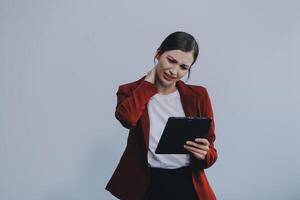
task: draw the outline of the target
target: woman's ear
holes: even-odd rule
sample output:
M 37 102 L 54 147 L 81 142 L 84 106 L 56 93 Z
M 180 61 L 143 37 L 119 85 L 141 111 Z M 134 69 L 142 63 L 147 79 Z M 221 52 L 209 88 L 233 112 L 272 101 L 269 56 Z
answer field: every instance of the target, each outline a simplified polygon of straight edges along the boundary
M 155 54 L 155 57 L 154 58 L 158 60 L 160 58 L 160 54 L 159 49 L 158 49 Z

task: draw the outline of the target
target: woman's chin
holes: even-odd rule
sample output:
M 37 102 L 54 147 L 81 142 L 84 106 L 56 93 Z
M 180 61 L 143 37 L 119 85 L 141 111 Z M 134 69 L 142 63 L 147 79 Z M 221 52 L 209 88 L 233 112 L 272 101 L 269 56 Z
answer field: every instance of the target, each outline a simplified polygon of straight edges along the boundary
M 177 82 L 175 80 L 171 80 L 164 78 L 164 75 L 163 77 L 159 77 L 158 80 L 159 84 L 164 87 L 171 87 Z
M 162 85 L 162 86 L 167 87 L 172 87 L 175 83 L 175 81 L 171 81 L 163 79 L 165 80 L 161 81 Z

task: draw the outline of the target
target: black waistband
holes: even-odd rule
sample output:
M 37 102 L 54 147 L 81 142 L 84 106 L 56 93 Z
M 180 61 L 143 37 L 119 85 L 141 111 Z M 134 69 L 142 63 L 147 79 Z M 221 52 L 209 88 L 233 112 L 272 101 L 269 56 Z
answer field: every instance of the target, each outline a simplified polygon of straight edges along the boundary
M 184 166 L 186 167 L 182 167 L 173 169 L 157 168 L 154 168 L 150 167 L 150 172 L 152 173 L 156 173 L 171 174 L 179 174 L 183 173 L 190 172 L 190 166 Z

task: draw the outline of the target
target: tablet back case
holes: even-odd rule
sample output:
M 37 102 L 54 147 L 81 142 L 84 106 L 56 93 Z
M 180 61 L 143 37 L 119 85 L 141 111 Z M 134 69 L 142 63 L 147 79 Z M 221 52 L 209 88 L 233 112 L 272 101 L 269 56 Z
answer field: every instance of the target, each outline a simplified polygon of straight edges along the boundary
M 183 148 L 186 141 L 193 141 L 197 138 L 207 138 L 208 134 L 211 124 L 211 118 L 197 117 L 170 117 L 168 120 L 156 150 L 155 153 L 158 154 L 189 154 L 189 152 Z

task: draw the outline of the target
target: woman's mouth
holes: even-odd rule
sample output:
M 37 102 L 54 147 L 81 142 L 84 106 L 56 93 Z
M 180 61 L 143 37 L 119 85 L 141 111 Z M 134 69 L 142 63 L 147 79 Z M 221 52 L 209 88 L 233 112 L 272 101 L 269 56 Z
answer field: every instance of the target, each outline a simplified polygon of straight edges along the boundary
M 171 81 L 175 79 L 175 78 L 172 77 L 165 73 L 164 72 L 164 77 L 167 81 Z

